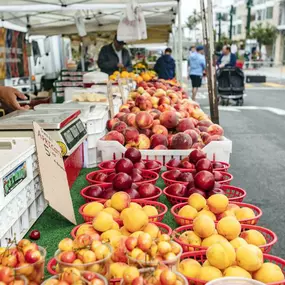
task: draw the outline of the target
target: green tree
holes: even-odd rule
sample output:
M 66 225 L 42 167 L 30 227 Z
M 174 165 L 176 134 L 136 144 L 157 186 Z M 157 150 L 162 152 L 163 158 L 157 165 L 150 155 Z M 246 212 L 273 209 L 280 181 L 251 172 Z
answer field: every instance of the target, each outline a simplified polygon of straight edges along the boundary
M 250 38 L 255 39 L 256 39 L 259 45 L 259 49 L 261 49 L 261 46 L 264 45 L 270 46 L 273 45 L 274 41 L 275 40 L 277 35 L 277 31 L 276 27 L 267 23 L 268 24 L 264 27 L 262 23 L 260 23 L 253 27 L 252 28 L 250 34 Z
M 193 14 L 189 16 L 187 20 L 186 25 L 190 30 L 194 30 L 196 27 L 201 21 L 201 14 L 197 12 L 196 8 L 193 12 Z

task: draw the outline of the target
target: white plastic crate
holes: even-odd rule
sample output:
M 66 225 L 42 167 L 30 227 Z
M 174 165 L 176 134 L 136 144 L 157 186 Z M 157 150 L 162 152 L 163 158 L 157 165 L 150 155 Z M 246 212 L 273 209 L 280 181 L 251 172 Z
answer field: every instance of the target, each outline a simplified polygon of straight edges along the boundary
M 87 142 L 85 142 L 84 145 L 84 168 L 92 168 L 97 167 L 100 162 L 102 161 L 100 152 L 98 151 L 97 147 L 93 148 L 88 148 Z
M 106 134 L 107 130 L 105 129 L 100 133 L 88 134 L 87 136 L 87 140 L 88 148 L 91 149 L 96 148 L 97 146 L 97 142 Z
M 109 118 L 109 112 L 107 108 L 107 106 L 103 106 L 100 108 L 96 106 L 95 111 L 92 115 L 90 115 L 84 120 L 82 121 L 86 124 L 87 134 L 93 134 L 102 133 L 106 128 L 106 124 Z
M 217 161 L 221 161 L 229 163 L 230 157 L 232 150 L 232 142 L 226 138 L 222 141 L 214 141 L 205 146 L 203 149 L 209 159 L 213 159 L 213 155 Z M 184 157 L 188 156 L 191 150 L 141 150 L 142 158 L 147 159 L 154 159 L 162 162 L 164 166 L 168 161 L 174 158 L 182 159 Z M 126 148 L 117 141 L 105 141 L 99 140 L 97 143 L 97 148 L 101 153 L 102 161 L 117 159 L 121 158 L 125 154 Z

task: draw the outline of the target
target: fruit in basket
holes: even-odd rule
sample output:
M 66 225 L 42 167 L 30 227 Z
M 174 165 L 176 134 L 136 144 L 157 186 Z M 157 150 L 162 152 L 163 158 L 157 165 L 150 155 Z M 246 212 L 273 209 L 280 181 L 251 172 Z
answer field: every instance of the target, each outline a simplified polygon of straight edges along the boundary
M 136 190 L 132 188 L 125 190 L 125 191 L 128 195 L 129 193 L 130 198 L 133 199 L 139 199 L 140 197 L 140 195 L 137 190 Z
M 112 128 L 112 131 L 116 131 L 122 134 L 123 134 L 127 127 L 128 127 L 126 123 L 122 121 L 115 123 Z
M 121 144 L 124 145 L 125 141 L 124 135 L 116 131 L 111 131 L 107 133 L 102 139 L 108 141 L 117 141 Z
M 166 136 L 168 135 L 168 131 L 167 128 L 159 124 L 160 125 L 154 125 L 152 129 L 153 134 L 161 134 Z
M 279 282 L 284 280 L 285 278 L 283 273 L 280 267 L 277 265 L 273 263 L 269 262 L 265 263 L 262 264 L 262 265 L 257 271 L 253 272 L 253 278 L 256 280 L 266 284 L 271 283 Z
M 141 160 L 141 155 L 140 151 L 135 148 L 130 148 L 126 150 L 125 155 L 124 153 L 125 158 L 127 158 L 133 162 L 133 163 L 140 162 Z
M 167 138 L 165 135 L 161 134 L 153 134 L 150 139 L 150 144 L 151 144 L 150 146 L 152 149 L 159 145 L 163 145 L 166 146 L 168 145 Z
M 199 172 L 194 176 L 194 182 L 196 187 L 203 190 L 208 191 L 212 190 L 214 186 L 215 183 L 214 176 L 211 172 L 204 170 L 203 170 Z
M 172 180 L 177 180 L 178 178 L 181 174 L 182 173 L 178 170 L 173 170 L 166 172 L 165 176 L 169 179 Z
M 106 173 L 102 172 L 95 172 L 92 178 L 92 180 L 102 183 L 104 183 L 106 179 L 108 176 Z
M 179 237 L 180 240 L 185 243 L 188 244 L 200 246 L 202 241 L 200 237 L 193 231 L 186 231 L 182 233 Z
M 194 127 L 195 127 L 193 122 L 191 118 L 186 118 L 181 120 L 180 120 L 176 128 L 178 132 L 183 132 L 190 129 L 194 129 Z
M 213 162 L 212 165 L 214 170 L 217 169 L 224 169 L 225 167 L 222 163 L 218 162 Z
M 193 224 L 193 229 L 196 234 L 200 237 L 202 238 L 206 238 L 210 236 L 214 233 L 215 229 L 215 225 L 213 220 L 209 217 L 205 215 L 202 215 L 194 219 Z
M 186 194 L 187 187 L 184 185 L 177 183 L 173 184 L 171 184 L 171 185 L 167 187 L 167 192 L 168 194 L 180 197 L 184 197 Z
M 100 232 L 104 232 L 111 229 L 114 221 L 112 215 L 111 215 L 108 213 L 101 211 L 101 213 L 100 211 L 94 219 L 92 224 L 95 230 Z
M 146 198 L 151 197 L 155 195 L 156 195 L 156 189 L 154 185 L 150 183 L 144 183 L 140 185 L 139 184 L 138 190 L 137 190 L 141 198 Z
M 143 210 L 147 215 L 149 217 L 158 215 L 158 211 L 157 210 L 154 206 L 150 205 L 147 205 L 142 208 Z
M 206 192 L 202 190 L 195 187 L 192 187 L 187 190 L 187 195 L 189 198 L 192 194 L 196 193 L 200 195 L 205 198 L 207 197 Z
M 108 189 L 103 190 L 101 196 L 100 194 L 100 198 L 105 199 L 109 199 L 117 192 L 111 188 L 110 188 Z
M 229 217 L 225 217 L 220 220 L 217 225 L 217 230 L 219 234 L 223 236 L 228 240 L 230 241 L 236 238 L 240 235 L 241 231 L 241 225 L 237 220 L 235 217 L 227 216 Z
M 196 167 L 196 171 L 199 172 L 205 170 L 211 172 L 212 172 L 212 163 L 209 159 L 205 158 L 200 159 L 196 164 L 195 167 Z
M 192 140 L 190 136 L 188 134 L 184 133 L 178 133 L 173 136 L 170 147 L 173 149 L 190 149 L 192 145 Z
M 173 167 L 178 167 L 180 163 L 180 160 L 176 159 L 178 158 L 174 158 L 170 160 L 167 164 L 168 166 Z
M 133 280 L 136 278 L 140 276 L 139 270 L 137 268 L 133 266 L 129 266 L 129 267 L 125 269 L 123 275 L 123 279 L 125 284 L 132 284 Z
M 188 187 L 190 186 L 194 186 L 194 179 L 192 173 L 188 172 L 183 172 L 179 175 L 178 179 L 179 181 L 188 182 Z
M 196 164 L 200 159 L 204 159 L 206 158 L 206 154 L 203 151 L 196 149 L 194 150 L 191 152 L 190 151 L 189 158 L 189 162 Z
M 209 126 L 207 130 L 207 133 L 212 136 L 215 135 L 223 136 L 224 132 L 223 128 L 219 125 L 217 124 L 213 124 Z
M 197 193 L 193 193 L 193 194 L 189 196 L 188 201 L 188 205 L 190 205 L 190 206 L 195 208 L 198 211 L 202 210 L 206 205 L 207 204 L 207 200 L 201 195 Z
M 145 169 L 145 164 L 141 161 L 139 162 L 138 162 L 134 164 L 134 168 L 137 169 L 141 170 Z
M 263 263 L 263 256 L 262 252 L 257 246 L 248 244 L 240 247 L 236 250 L 236 257 L 237 265 L 250 272 L 258 270 L 262 265 Z
M 160 165 L 158 162 L 157 162 L 153 160 L 149 160 L 145 162 L 145 165 L 146 169 L 151 170 L 155 169 L 161 166 Z
M 148 129 L 152 127 L 153 123 L 153 117 L 148 112 L 144 111 L 140 112 L 136 115 L 136 122 L 137 126 L 141 129 Z
M 217 194 L 224 195 L 226 194 L 225 191 L 219 188 L 213 188 L 211 191 L 207 192 L 207 196 L 208 198 L 212 196 Z
M 120 191 L 116 193 L 111 197 L 111 207 L 115 209 L 120 212 L 126 208 L 128 208 L 130 204 L 131 199 L 129 195 L 126 192 Z
M 113 189 L 118 191 L 119 190 L 123 190 L 130 189 L 132 184 L 132 179 L 128 174 L 121 172 L 114 177 L 112 184 L 113 185 Z
M 221 270 L 223 270 L 232 265 L 233 265 L 236 259 L 236 254 L 234 249 L 231 244 L 227 241 L 219 241 L 208 248 L 206 252 L 207 259 L 211 265 Z
M 133 233 L 137 231 L 142 230 L 148 223 L 148 217 L 145 212 L 142 209 L 128 208 L 123 217 L 123 224 L 126 229 L 130 232 Z
M 128 267 L 129 266 L 125 263 L 119 262 L 114 263 L 110 264 L 110 278 L 113 279 L 119 278 L 123 278 L 123 274 L 124 272 Z
M 227 196 L 226 196 L 222 194 L 217 194 L 210 196 L 207 201 L 207 204 L 209 208 L 209 210 L 215 214 L 220 214 L 227 210 L 228 204 L 229 204 L 229 200 L 228 200 Z
M 171 129 L 176 128 L 179 122 L 179 118 L 176 112 L 174 111 L 168 111 L 161 113 L 161 114 L 159 119 L 161 124 L 162 125 L 168 129 Z
M 96 197 L 100 197 L 100 195 L 101 195 L 103 191 L 102 188 L 96 185 L 91 185 L 93 186 L 90 186 L 86 192 L 86 196 L 87 194 L 88 196 L 96 198 Z
M 109 183 L 111 183 L 115 177 L 116 175 L 116 173 L 113 173 L 109 174 L 107 178 L 106 178 L 104 182 Z
M 107 130 L 111 131 L 112 127 L 117 123 L 121 121 L 117 118 L 111 118 L 113 119 L 109 119 L 106 124 L 106 126 Z
M 230 241 L 231 245 L 236 249 L 242 246 L 247 244 L 247 243 L 243 238 L 239 237 L 236 238 Z
M 198 274 L 199 274 L 201 267 L 200 263 L 198 261 L 188 258 L 190 259 L 185 259 L 180 262 L 178 269 L 179 272 L 185 276 L 189 278 L 194 278 L 196 279 Z
M 192 170 L 195 170 L 195 165 L 191 163 L 188 161 L 181 161 L 179 165 L 180 169 L 181 168 Z
M 197 276 L 197 279 L 202 280 L 208 282 L 215 279 L 223 277 L 223 275 L 221 271 L 217 268 L 212 266 L 205 266 L 201 267 L 199 272 Z
M 156 239 L 158 236 L 160 232 L 160 230 L 158 226 L 156 224 L 152 223 L 149 223 L 145 226 L 144 231 L 144 232 L 149 234 L 152 238 L 152 239 Z
M 179 211 L 178 214 L 179 216 L 188 218 L 193 219 L 197 216 L 197 210 L 194 208 L 188 205 L 183 206 Z
M 136 129 L 132 127 L 129 127 L 125 129 L 124 134 L 125 140 L 127 144 L 130 143 L 132 143 L 134 141 L 138 141 L 139 137 L 139 131 Z
M 118 160 L 115 166 L 115 169 L 116 173 L 122 173 L 131 174 L 133 168 L 133 164 L 131 160 L 127 158 L 123 158 Z
M 251 244 L 258 246 L 264 245 L 266 244 L 266 240 L 264 236 L 263 236 L 259 231 L 255 230 L 250 229 L 252 230 L 247 230 L 242 232 L 240 236 L 242 238 L 248 243 Z
M 221 235 L 217 234 L 214 234 L 204 239 L 203 240 L 201 244 L 202 247 L 209 247 L 214 244 L 218 242 L 225 241 L 227 241 L 227 239 Z
M 243 208 L 238 209 L 235 211 L 235 215 L 238 220 L 250 219 L 255 217 L 255 214 L 253 210 L 247 207 L 243 207 Z
M 12 268 L 4 266 L 1 266 L 0 271 L 0 278 L 1 284 L 7 284 L 11 283 L 14 284 L 15 280 L 15 273 Z
M 227 268 L 226 268 L 223 273 L 224 277 L 240 277 L 252 279 L 252 278 L 251 274 L 242 268 L 238 266 L 231 266 Z
M 198 142 L 199 140 L 199 135 L 195 130 L 191 129 L 187 130 L 183 132 L 187 134 L 190 136 L 192 140 L 192 142 L 193 144 Z
M 103 210 L 104 208 L 103 204 L 102 204 L 98 202 L 91 202 L 87 204 L 83 209 L 83 213 L 90 216 L 96 216 L 99 212 Z

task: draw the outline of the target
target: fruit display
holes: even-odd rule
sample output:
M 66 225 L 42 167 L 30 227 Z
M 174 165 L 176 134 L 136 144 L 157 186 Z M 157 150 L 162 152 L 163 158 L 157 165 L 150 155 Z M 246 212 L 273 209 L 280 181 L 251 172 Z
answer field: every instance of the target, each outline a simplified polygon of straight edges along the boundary
M 83 205 L 79 208 L 79 212 L 82 216 L 86 222 L 92 221 L 97 214 L 102 211 L 111 214 L 113 218 L 117 223 L 122 224 L 123 215 L 126 212 L 125 209 L 136 208 L 142 209 L 146 213 L 148 217 L 149 221 L 162 221 L 163 218 L 168 209 L 166 205 L 158 202 L 148 201 L 149 200 L 144 201 L 136 200 L 136 202 L 132 202 L 131 198 L 129 194 L 125 192 L 117 192 L 110 198 L 112 199 L 107 200 L 104 204 L 96 201 L 87 203 Z
M 71 268 L 65 268 L 62 273 L 61 273 L 50 278 L 43 283 L 43 285 L 59 285 L 63 284 L 68 285 L 76 284 L 87 285 L 108 285 L 108 282 L 106 278 L 100 274 L 88 271 L 79 271 L 78 269 L 70 267 Z
M 12 271 L 13 276 L 22 275 L 30 282 L 34 284 L 41 284 L 44 277 L 44 273 L 45 259 L 46 253 L 45 249 L 30 241 L 26 239 L 21 239 L 18 243 L 10 242 L 7 248 L 0 248 L 0 278 L 9 278 L 9 275 L 12 279 L 11 273 Z M 13 284 L 22 284 L 23 280 L 15 280 Z M 10 267 L 10 270 L 6 269 Z M 6 283 L 5 281 L 2 282 Z
M 140 149 L 152 149 L 156 150 L 179 149 L 200 149 L 211 142 L 216 141 L 223 140 L 224 131 L 219 125 L 212 123 L 208 116 L 202 111 L 197 103 L 188 99 L 186 93 L 178 86 L 165 81 L 148 82 L 144 77 L 148 77 L 148 74 L 142 74 L 144 81 L 138 83 L 136 90 L 130 92 L 128 101 L 120 107 L 120 112 L 108 121 L 106 126 L 109 132 L 101 139 L 107 141 L 117 141 L 127 148 L 134 147 Z
M 241 223 L 246 224 L 256 224 L 263 212 L 257 207 L 250 204 L 242 203 L 231 203 L 226 195 L 220 194 L 214 194 L 207 199 L 199 193 L 194 193 L 189 196 L 187 203 L 178 204 L 172 207 L 171 211 L 175 218 L 177 223 L 181 225 L 192 224 L 194 219 L 205 215 L 209 217 L 213 222 L 217 222 L 223 218 L 228 217 L 232 217 Z
M 198 251 L 191 253 L 186 253 L 182 255 L 182 260 L 179 265 L 178 271 L 184 275 L 188 280 L 190 284 L 205 284 L 209 281 L 224 277 L 243 277 L 259 281 L 265 284 L 284 284 L 284 265 L 283 260 L 267 254 L 263 254 L 260 248 L 251 244 L 245 244 L 236 249 L 227 241 L 219 241 L 212 245 L 205 251 Z
M 55 253 L 54 257 L 57 263 L 56 271 L 61 273 L 71 268 L 75 268 L 80 271 L 89 271 L 98 273 L 104 275 L 106 275 L 108 271 L 108 262 L 111 256 L 112 252 L 112 248 L 107 244 L 102 243 L 100 240 L 100 235 L 94 231 L 92 234 L 86 233 L 80 234 L 73 240 L 69 238 L 65 238 L 59 242 L 58 249 Z M 102 216 L 95 221 L 95 218 L 93 222 L 102 232 L 105 228 L 108 229 L 108 216 L 113 217 L 106 213 L 106 216 Z
M 0 283 L 3 285 L 26 285 L 28 281 L 25 276 L 21 275 L 16 276 L 15 270 L 12 268 L 8 266 L 5 266 L 1 265 L 0 268 Z
M 154 285 L 187 285 L 188 283 L 184 276 L 177 272 L 173 271 L 166 267 L 162 265 L 155 268 L 147 268 L 138 270 L 136 267 L 129 267 L 123 275 L 122 281 L 121 285 L 133 285 L 137 284 Z

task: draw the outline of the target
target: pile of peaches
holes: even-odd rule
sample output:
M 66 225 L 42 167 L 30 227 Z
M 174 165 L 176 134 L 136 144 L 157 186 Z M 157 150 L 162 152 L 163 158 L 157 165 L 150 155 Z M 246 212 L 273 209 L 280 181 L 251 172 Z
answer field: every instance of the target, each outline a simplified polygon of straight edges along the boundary
M 185 98 L 183 91 L 167 89 L 167 84 L 161 82 L 149 83 L 141 84 L 136 91 L 130 92 L 128 102 L 120 107 L 120 112 L 107 122 L 108 133 L 101 139 L 109 141 L 117 141 L 128 148 L 133 147 L 140 149 L 153 149 L 158 150 L 179 149 L 202 148 L 212 141 L 218 141 L 223 139 L 223 128 L 216 124 L 213 124 L 206 114 L 202 111 L 197 103 Z

